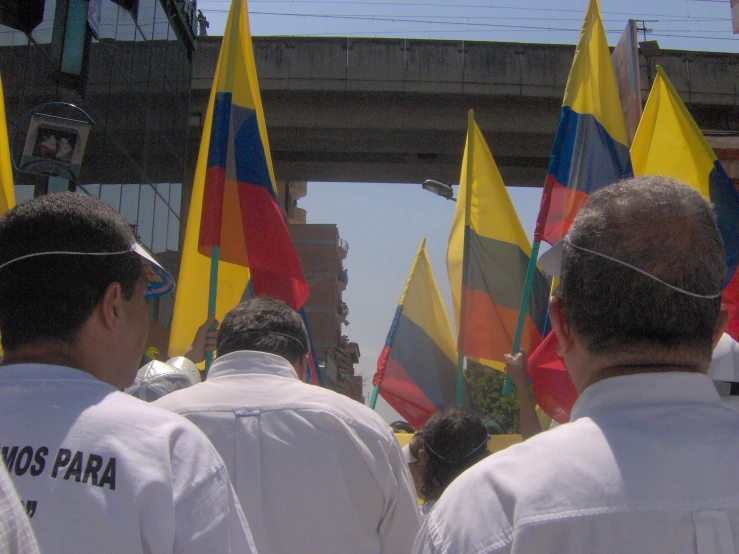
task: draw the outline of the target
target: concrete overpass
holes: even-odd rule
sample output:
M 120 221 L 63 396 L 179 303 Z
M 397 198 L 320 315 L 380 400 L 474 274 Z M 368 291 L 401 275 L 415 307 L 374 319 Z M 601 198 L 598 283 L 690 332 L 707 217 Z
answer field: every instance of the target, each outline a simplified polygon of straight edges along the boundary
M 573 46 L 507 43 L 428 40 L 267 37 L 255 37 L 254 49 L 276 175 L 282 181 L 420 182 L 427 178 L 457 183 L 464 145 L 467 110 L 472 107 L 508 185 L 541 186 L 544 180 L 564 90 L 574 51 Z M 647 92 L 647 64 L 662 64 L 703 130 L 722 133 L 739 133 L 739 54 L 667 51 L 661 56 L 641 61 L 645 99 Z M 194 60 L 190 112 L 190 152 L 195 154 L 221 42 L 221 37 L 200 38 Z

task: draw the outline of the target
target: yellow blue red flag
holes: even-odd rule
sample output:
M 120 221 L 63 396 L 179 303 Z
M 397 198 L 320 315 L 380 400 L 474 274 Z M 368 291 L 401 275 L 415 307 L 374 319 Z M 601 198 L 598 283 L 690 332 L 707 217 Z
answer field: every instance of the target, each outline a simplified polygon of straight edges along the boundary
M 283 300 L 294 309 L 300 309 L 308 295 L 308 288 L 279 206 L 253 54 L 246 0 L 233 0 L 230 9 L 207 110 L 194 182 L 178 284 L 170 342 L 170 355 L 179 354 L 189 346 L 199 325 L 204 321 L 208 311 L 210 257 L 214 246 L 219 250 L 217 295 L 215 315 L 218 320 L 243 298 L 250 277 L 254 295 L 266 294 Z
M 712 204 L 726 252 L 727 271 L 727 283 L 722 299 L 730 314 L 729 333 L 739 341 L 739 277 L 736 272 L 739 261 L 739 193 L 676 91 L 662 68 L 657 65 L 657 75 L 645 107 L 631 150 L 635 175 L 661 175 L 674 178 L 696 189 Z
M 425 239 L 422 239 L 400 298 L 386 343 L 379 359 L 373 384 L 380 387 L 380 394 L 397 412 L 417 429 L 422 428 L 428 418 L 438 410 L 455 407 L 457 374 L 455 341 L 449 321 L 425 248 Z M 462 404 L 470 405 L 466 393 Z
M 564 237 L 578 212 L 591 193 L 622 179 L 632 176 L 627 137 L 615 73 L 600 12 L 598 0 L 590 0 L 568 80 L 544 189 L 534 241 L 539 242 L 543 240 L 553 245 Z
M 458 198 L 447 251 L 447 269 L 452 291 L 455 319 L 458 331 L 458 348 L 466 357 L 502 371 L 504 355 L 511 352 L 530 255 L 531 247 L 494 160 L 482 133 L 471 117 L 470 127 L 462 165 Z M 547 312 L 548 286 L 543 273 L 537 268 L 529 301 L 521 344 L 521 348 L 530 352 L 541 342 Z

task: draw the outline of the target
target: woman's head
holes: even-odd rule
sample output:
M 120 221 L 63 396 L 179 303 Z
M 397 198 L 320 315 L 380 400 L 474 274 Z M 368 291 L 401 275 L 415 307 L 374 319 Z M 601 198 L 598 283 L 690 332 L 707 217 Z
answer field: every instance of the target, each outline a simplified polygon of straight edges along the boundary
M 437 500 L 449 484 L 464 471 L 488 455 L 487 447 L 488 433 L 483 421 L 476 414 L 464 410 L 452 409 L 436 413 L 427 422 L 423 429 L 421 449 L 419 455 L 423 463 L 422 478 L 422 493 L 426 500 Z
M 417 497 L 423 499 L 422 488 L 423 465 L 421 462 L 421 457 L 420 452 L 423 447 L 422 431 L 417 431 L 404 449 L 405 460 L 409 468 L 413 481 Z

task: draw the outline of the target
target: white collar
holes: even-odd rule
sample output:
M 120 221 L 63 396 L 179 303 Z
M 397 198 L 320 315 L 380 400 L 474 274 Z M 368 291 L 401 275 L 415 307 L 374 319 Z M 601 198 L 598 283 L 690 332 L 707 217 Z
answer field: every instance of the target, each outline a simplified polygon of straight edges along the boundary
M 261 352 L 243 350 L 245 351 L 236 351 L 217 358 L 213 363 L 209 371 L 207 379 L 231 375 L 242 375 L 246 374 L 257 375 L 267 375 L 298 379 L 296 371 L 288 361 L 280 356 Z
M 96 377 L 82 370 L 66 366 L 52 364 L 34 363 L 19 363 L 0 366 L 0 377 L 16 380 L 41 380 L 48 379 L 63 380 L 82 381 L 91 384 L 99 384 L 117 391 L 113 386 L 100 380 Z
M 644 373 L 607 378 L 591 385 L 580 395 L 572 409 L 570 422 L 583 417 L 589 417 L 610 411 L 641 407 L 648 405 L 701 404 L 720 404 L 720 398 L 712 381 L 706 374 L 687 372 L 666 372 L 662 373 Z

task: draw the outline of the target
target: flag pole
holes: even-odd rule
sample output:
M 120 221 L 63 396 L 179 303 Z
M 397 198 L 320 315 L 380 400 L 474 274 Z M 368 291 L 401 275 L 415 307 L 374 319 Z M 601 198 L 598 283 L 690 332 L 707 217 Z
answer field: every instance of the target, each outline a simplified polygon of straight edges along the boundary
M 238 34 L 234 31 L 233 24 L 239 29 L 239 21 L 241 14 L 241 4 L 243 0 L 235 0 L 232 4 L 229 14 L 229 22 L 233 23 L 229 30 L 230 34 L 230 44 L 231 48 L 229 54 L 226 71 L 226 90 L 232 93 L 233 85 L 235 57 L 234 53 L 238 40 Z M 218 269 L 220 254 L 220 245 L 215 245 L 211 247 L 211 260 L 208 305 L 208 317 L 216 313 L 218 276 Z M 206 377 L 213 360 L 213 351 L 205 353 L 205 375 Z M 215 86 L 215 80 L 218 79 L 219 75 L 214 76 L 214 88 Z M 214 330 L 212 326 L 210 330 Z
M 463 403 L 464 371 L 464 348 L 461 340 L 464 336 L 463 330 L 465 325 L 466 303 L 465 285 L 467 285 L 469 252 L 469 237 L 471 222 L 471 206 L 473 170 L 473 161 L 474 127 L 475 123 L 474 116 L 474 110 L 470 109 L 468 113 L 466 182 L 465 201 L 465 222 L 463 238 L 463 250 L 462 265 L 463 269 L 459 325 L 457 372 L 456 397 L 456 407 L 461 407 Z
M 517 324 L 512 345 L 511 354 L 515 355 L 519 352 L 521 343 L 527 310 L 533 285 L 540 247 L 542 240 L 551 202 L 551 193 L 552 185 L 549 181 L 554 178 L 550 174 L 545 182 L 542 195 L 539 214 L 537 219 L 531 253 L 528 266 L 518 315 Z M 506 374 L 503 390 L 503 396 L 510 396 L 512 392 L 512 382 L 509 374 Z
M 219 255 L 220 247 L 218 246 L 211 246 L 211 253 L 210 282 L 209 290 L 208 307 L 208 318 L 215 313 L 216 309 L 218 274 Z M 213 360 L 213 351 L 206 351 L 205 356 L 205 375 L 206 377 Z
M 527 307 L 529 303 L 531 292 L 533 285 L 539 249 L 540 249 L 540 241 L 535 241 L 532 246 L 531 254 L 528 265 L 519 310 L 516 328 L 512 345 L 511 354 L 514 355 L 519 352 L 520 348 L 526 316 L 528 312 Z M 503 396 L 510 396 L 512 392 L 512 382 L 510 374 L 506 373 L 506 376 L 503 389 Z
M 376 405 L 379 393 L 380 387 L 381 386 L 378 385 L 374 386 L 370 400 L 369 407 L 373 410 L 375 410 Z

